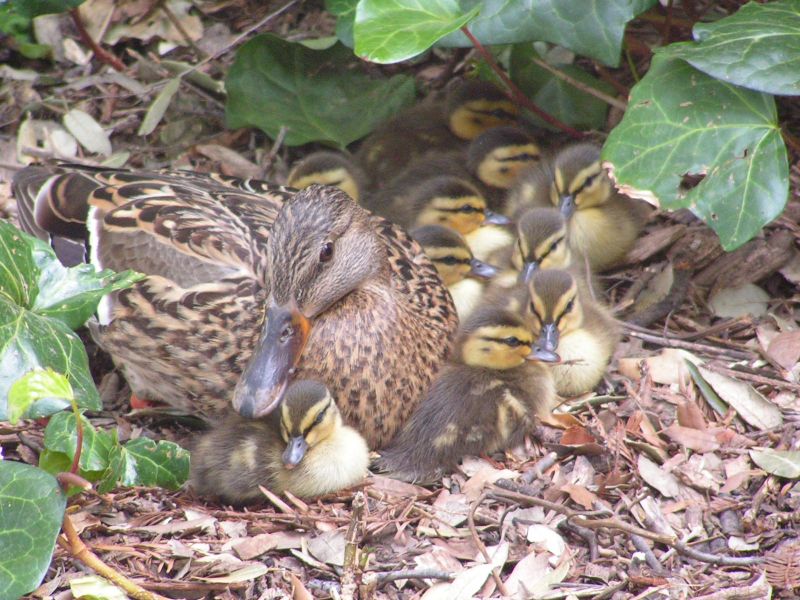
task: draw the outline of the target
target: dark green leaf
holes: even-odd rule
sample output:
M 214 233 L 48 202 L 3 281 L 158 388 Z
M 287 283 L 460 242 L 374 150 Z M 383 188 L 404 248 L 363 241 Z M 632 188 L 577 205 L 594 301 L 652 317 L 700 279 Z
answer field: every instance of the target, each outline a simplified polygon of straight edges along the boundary
M 83 427 L 83 442 L 79 465 L 82 475 L 89 472 L 102 472 L 108 467 L 110 450 L 115 444 L 115 437 L 112 433 L 96 430 L 86 418 L 81 415 Z M 52 416 L 45 430 L 44 445 L 48 450 L 66 455 L 72 461 L 77 445 L 77 432 L 75 414 L 71 412 L 63 412 Z
M 226 82 L 228 97 L 226 111 L 229 127 L 256 126 L 275 139 L 283 125 L 287 127 L 286 144 L 297 145 L 319 140 L 341 148 L 365 135 L 377 125 L 414 100 L 414 84 L 412 78 L 400 74 L 389 79 L 376 79 L 359 72 L 351 51 L 339 44 L 327 50 L 315 51 L 302 45 L 285 41 L 275 36 L 264 34 L 254 38 L 240 48 Z
M 605 124 L 608 105 L 595 97 L 574 87 L 533 62 L 533 58 L 541 58 L 530 43 L 516 45 L 512 48 L 510 74 L 514 81 L 539 107 L 568 125 L 583 129 L 602 128 Z M 608 94 L 614 94 L 614 87 L 595 78 L 582 69 L 572 64 L 552 64 L 558 70 L 578 81 Z M 544 122 L 537 119 L 537 125 L 546 126 Z
M 85 0 L 14 0 L 15 9 L 18 13 L 27 17 L 32 18 L 40 15 L 66 12 L 71 9 L 80 6 Z
M 698 69 L 719 79 L 748 88 L 773 94 L 800 95 L 800 0 L 781 0 L 762 4 L 752 2 L 740 8 L 735 14 L 712 23 L 697 23 L 692 32 L 698 43 L 681 45 L 672 51 L 672 55 L 686 60 Z
M 546 41 L 563 46 L 583 55 L 595 58 L 610 66 L 619 65 L 623 35 L 626 24 L 637 14 L 654 5 L 656 0 L 640 0 L 636 2 L 623 0 L 462 0 L 461 5 L 465 9 L 483 5 L 479 16 L 469 24 L 470 31 L 484 44 L 512 44 L 530 41 Z M 468 39 L 460 32 L 456 32 L 440 40 L 440 45 L 467 47 L 471 45 Z
M 603 158 L 612 163 L 617 181 L 631 194 L 658 201 L 664 209 L 688 207 L 716 231 L 725 249 L 731 250 L 751 239 L 766 224 L 782 212 L 788 196 L 788 164 L 785 146 L 782 141 L 773 97 L 721 82 L 697 70 L 682 60 L 671 58 L 668 50 L 657 54 L 646 76 L 633 88 L 628 108 L 622 121 L 611 133 L 604 147 Z M 688 192 L 680 186 L 682 177 L 687 174 L 705 174 L 704 179 Z
M 45 399 L 51 398 L 65 401 L 69 404 L 75 396 L 69 382 L 65 376 L 50 369 L 37 369 L 29 372 L 11 386 L 8 397 L 8 419 L 13 425 L 17 422 L 33 403 Z
M 354 27 L 355 53 L 365 59 L 380 63 L 393 63 L 411 58 L 425 51 L 441 38 L 466 24 L 480 12 L 480 5 L 473 6 L 469 11 L 462 10 L 457 0 L 360 0 L 357 4 Z
M 129 442 L 123 447 L 118 446 L 112 450 L 109 469 L 98 487 L 98 492 L 103 493 L 119 485 L 130 486 L 157 486 L 173 490 L 180 488 L 189 477 L 189 453 L 175 443 L 166 441 L 155 442 L 148 438 L 139 438 Z
M 28 237 L 8 222 L 0 221 L 0 296 L 5 296 L 12 302 L 26 308 L 30 307 L 35 300 L 38 290 L 36 283 L 39 276 L 39 270 L 34 261 L 32 252 Z
M 33 590 L 40 584 L 48 569 L 65 510 L 66 500 L 55 478 L 36 467 L 8 460 L 0 461 L 0 599 L 15 599 Z
M 328 12 L 337 17 L 336 26 L 336 36 L 344 45 L 350 48 L 354 47 L 353 32 L 353 28 L 358 0 L 326 0 L 325 5 Z
M 8 395 L 11 385 L 22 376 L 35 368 L 50 368 L 66 376 L 75 393 L 76 400 L 79 406 L 91 410 L 100 410 L 101 402 L 96 388 L 89 373 L 88 360 L 83 343 L 63 322 L 35 314 L 11 302 L 4 296 L 0 296 L 0 421 L 8 418 L 7 408 Z M 47 399 L 34 404 L 28 411 L 29 416 L 41 415 L 42 403 L 47 402 L 51 409 L 59 410 L 68 404 L 64 402 L 58 402 L 54 408 Z

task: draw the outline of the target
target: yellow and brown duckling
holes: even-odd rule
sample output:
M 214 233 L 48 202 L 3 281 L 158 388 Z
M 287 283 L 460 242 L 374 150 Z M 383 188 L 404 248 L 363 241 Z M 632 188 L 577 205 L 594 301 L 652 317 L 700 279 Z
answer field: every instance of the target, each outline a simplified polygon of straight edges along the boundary
M 560 363 L 552 366 L 557 392 L 564 396 L 573 396 L 589 392 L 597 386 L 604 374 L 620 339 L 620 329 L 617 322 L 602 305 L 593 301 L 582 292 L 575 278 L 566 271 L 553 269 L 534 272 L 529 283 L 529 297 L 526 311 L 534 335 L 538 336 L 537 345 L 545 351 L 557 352 L 561 359 Z
M 200 438 L 191 452 L 191 484 L 200 496 L 217 498 L 226 503 L 240 505 L 264 499 L 259 485 L 277 494 L 287 491 L 299 497 L 312 497 L 334 492 L 355 485 L 366 476 L 369 462 L 369 452 L 365 441 L 357 431 L 343 424 L 340 413 L 329 391 L 321 383 L 306 380 L 293 382 L 288 388 L 280 408 L 266 418 L 254 420 L 232 415 L 219 426 Z
M 420 243 L 450 291 L 460 319 L 465 319 L 480 302 L 485 286 L 485 282 L 500 273 L 498 268 L 474 258 L 466 240 L 457 232 L 451 228 L 438 225 L 427 225 L 410 231 L 410 236 Z
M 600 147 L 592 143 L 580 143 L 565 147 L 556 154 L 551 164 L 535 167 L 521 176 L 509 196 L 508 206 L 510 213 L 517 216 L 531 206 L 557 206 L 568 221 L 569 244 L 573 251 L 586 256 L 593 270 L 603 271 L 621 263 L 635 242 L 646 220 L 649 211 L 643 202 L 618 193 L 606 170 L 601 164 Z
M 516 315 L 494 307 L 482 307 L 462 324 L 452 360 L 436 378 L 426 398 L 391 445 L 381 452 L 377 465 L 390 476 L 410 481 L 429 482 L 455 466 L 463 456 L 504 450 L 519 445 L 535 423 L 537 415 L 551 410 L 555 396 L 552 374 L 545 362 L 558 361 L 557 354 L 535 348 L 533 335 L 522 319 Z
M 294 188 L 303 189 L 313 184 L 329 185 L 341 189 L 357 202 L 361 201 L 367 186 L 367 178 L 360 166 L 350 157 L 340 152 L 328 151 L 318 151 L 308 155 L 294 165 L 287 178 L 287 185 Z
M 266 184 L 181 172 L 143 172 L 75 167 L 28 167 L 15 176 L 14 187 L 20 210 L 37 233 L 89 232 L 92 262 L 101 268 L 134 269 L 148 276 L 132 287 L 105 297 L 91 333 L 120 367 L 136 396 L 164 402 L 192 414 L 215 418 L 233 407 L 245 417 L 260 418 L 276 408 L 292 376 L 323 382 L 337 399 L 345 422 L 363 432 L 370 447 L 378 448 L 391 440 L 424 395 L 449 352 L 459 322 L 449 293 L 422 248 L 401 229 L 360 207 L 340 189 L 315 185 L 299 192 Z M 65 225 L 63 215 L 73 216 Z
M 489 82 L 473 80 L 461 82 L 448 90 L 443 101 L 432 96 L 419 104 L 400 113 L 379 127 L 364 140 L 356 154 L 356 158 L 374 182 L 385 182 L 390 180 L 413 159 L 430 150 L 450 150 L 463 147 L 466 141 L 471 140 L 492 127 L 514 124 L 519 116 L 519 109 L 502 90 Z

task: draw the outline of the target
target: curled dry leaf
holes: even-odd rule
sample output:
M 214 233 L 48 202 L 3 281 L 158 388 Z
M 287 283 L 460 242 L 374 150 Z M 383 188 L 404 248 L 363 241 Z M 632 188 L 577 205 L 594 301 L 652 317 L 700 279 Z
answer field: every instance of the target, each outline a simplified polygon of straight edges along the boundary
M 696 365 L 703 364 L 702 360 L 690 352 L 681 349 L 671 348 L 664 348 L 660 353 L 654 356 L 637 358 L 619 358 L 619 372 L 635 381 L 641 380 L 641 373 L 642 365 L 646 368 L 653 382 L 664 385 L 677 384 L 683 381 L 688 381 L 690 376 L 683 360 L 687 360 Z
M 481 588 L 491 573 L 493 566 L 490 564 L 482 564 L 470 568 L 457 575 L 453 581 L 448 583 L 439 583 L 434 585 L 423 594 L 421 600 L 471 600 L 474 596 Z
M 721 398 L 737 411 L 741 418 L 749 424 L 762 430 L 769 429 L 782 425 L 783 419 L 780 409 L 758 392 L 750 385 L 698 366 L 699 372 Z
M 564 484 L 559 488 L 563 491 L 568 494 L 572 500 L 587 510 L 593 510 L 595 501 L 598 501 L 598 497 L 592 492 L 587 489 L 583 486 L 574 484 Z
M 662 430 L 671 440 L 688 449 L 702 453 L 715 451 L 720 448 L 720 444 L 714 432 L 707 430 L 701 430 L 674 424 Z
M 707 421 L 700 408 L 694 400 L 689 400 L 680 402 L 677 407 L 676 414 L 678 420 L 678 424 L 682 426 L 702 431 L 707 430 Z

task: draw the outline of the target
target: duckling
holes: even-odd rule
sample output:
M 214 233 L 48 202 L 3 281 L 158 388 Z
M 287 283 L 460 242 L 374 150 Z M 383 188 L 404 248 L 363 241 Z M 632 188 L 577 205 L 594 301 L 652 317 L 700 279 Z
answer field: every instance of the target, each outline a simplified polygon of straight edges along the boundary
M 557 392 L 564 396 L 575 396 L 593 390 L 603 377 L 621 336 L 619 325 L 603 306 L 587 297 L 581 290 L 575 278 L 566 271 L 555 269 L 535 271 L 529 282 L 529 298 L 526 311 L 534 335 L 538 336 L 538 344 L 544 351 L 557 352 L 561 359 L 561 363 L 552 367 Z
M 536 421 L 536 416 L 550 409 L 555 398 L 555 390 L 551 370 L 543 363 L 559 360 L 555 353 L 535 348 L 533 335 L 521 317 L 495 307 L 487 306 L 479 309 L 462 325 L 452 359 L 440 372 L 423 402 L 388 448 L 382 451 L 376 466 L 393 477 L 410 481 L 427 482 L 437 478 L 446 470 L 453 468 L 462 457 L 469 454 L 488 453 L 513 447 L 521 443 Z
M 238 505 L 263 499 L 259 484 L 278 494 L 287 491 L 299 497 L 312 497 L 334 492 L 354 485 L 366 477 L 369 459 L 366 442 L 358 432 L 342 423 L 342 417 L 328 389 L 320 382 L 300 379 L 289 386 L 279 410 L 262 419 L 254 420 L 232 415 L 219 426 L 201 437 L 191 453 L 191 484 L 200 496 L 216 497 L 227 503 Z
M 573 251 L 585 254 L 593 271 L 603 271 L 620 264 L 635 242 L 646 220 L 649 211 L 643 202 L 618 193 L 600 159 L 600 147 L 592 143 L 580 143 L 565 147 L 558 152 L 549 166 L 540 165 L 523 174 L 509 195 L 508 207 L 511 214 L 517 216 L 531 206 L 557 206 L 568 221 L 569 244 Z
M 330 151 L 318 151 L 308 155 L 294 165 L 287 178 L 287 185 L 297 189 L 303 189 L 315 183 L 337 187 L 343 190 L 357 202 L 361 201 L 366 185 L 366 176 L 362 169 L 349 157 L 341 153 Z
M 460 319 L 465 319 L 479 303 L 484 292 L 485 282 L 499 273 L 498 268 L 474 258 L 471 251 L 464 238 L 457 232 L 451 228 L 438 225 L 427 225 L 410 231 L 411 237 L 421 244 L 425 252 L 438 271 L 441 278 L 450 291 Z
M 478 189 L 470 183 L 457 177 L 444 175 L 428 179 L 407 188 L 404 194 L 396 199 L 394 203 L 383 212 L 384 216 L 396 223 L 407 228 L 419 227 L 434 224 L 446 226 L 463 235 L 467 235 L 483 225 L 491 223 L 504 224 L 511 221 L 501 215 L 488 210 L 486 201 Z
M 392 178 L 414 158 L 430 150 L 447 150 L 464 147 L 465 141 L 473 139 L 491 127 L 514 124 L 519 116 L 519 109 L 502 90 L 489 82 L 473 80 L 464 82 L 448 91 L 444 101 L 431 97 L 419 104 L 400 113 L 379 127 L 364 140 L 356 154 L 357 159 L 371 177 L 373 182 L 385 182 Z

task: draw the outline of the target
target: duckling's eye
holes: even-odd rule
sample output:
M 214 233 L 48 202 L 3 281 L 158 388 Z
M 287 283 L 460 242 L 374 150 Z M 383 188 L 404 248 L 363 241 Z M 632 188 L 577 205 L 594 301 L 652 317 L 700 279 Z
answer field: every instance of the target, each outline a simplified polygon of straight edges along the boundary
M 523 345 L 523 342 L 516 337 L 512 336 L 513 337 L 504 338 L 503 343 L 513 348 L 519 347 L 519 346 Z
M 559 244 L 562 240 L 560 239 L 555 241 L 554 241 L 549 248 L 547 253 L 549 254 L 555 251 Z
M 509 113 L 506 111 L 502 109 L 493 109 L 490 114 L 494 117 L 500 119 L 509 119 L 510 117 Z
M 467 204 L 464 205 L 459 208 L 459 212 L 466 214 L 470 214 L 478 212 L 482 212 L 481 210 L 471 205 Z
M 586 188 L 587 187 L 591 186 L 598 176 L 598 174 L 594 174 L 586 178 L 582 187 Z
M 440 258 L 438 262 L 440 262 L 446 265 L 451 266 L 458 264 L 459 260 L 454 256 L 444 256 L 446 257 Z
M 564 313 L 568 313 L 572 311 L 574 307 L 574 301 L 575 303 L 574 297 L 573 299 L 569 301 L 564 310 Z
M 316 426 L 321 424 L 324 418 L 326 410 L 323 410 L 318 413 L 314 420 L 313 424 Z
M 320 262 L 324 263 L 328 262 L 332 259 L 334 247 L 332 242 L 328 241 L 323 244 L 319 254 L 319 258 Z

